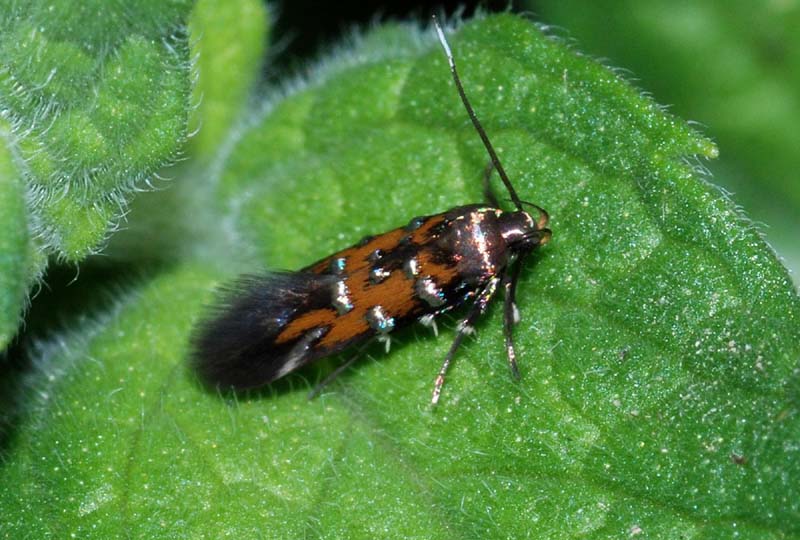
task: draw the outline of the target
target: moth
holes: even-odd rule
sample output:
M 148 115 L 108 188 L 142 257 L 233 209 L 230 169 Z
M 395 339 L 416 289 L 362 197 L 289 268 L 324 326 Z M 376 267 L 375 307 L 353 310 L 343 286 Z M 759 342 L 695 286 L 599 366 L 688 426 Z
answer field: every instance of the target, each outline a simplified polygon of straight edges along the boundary
M 466 112 L 488 153 L 489 163 L 484 175 L 485 203 L 455 207 L 443 213 L 412 218 L 406 225 L 363 240 L 297 271 L 244 275 L 225 289 L 209 317 L 201 321 L 194 331 L 192 361 L 201 378 L 210 384 L 237 389 L 254 388 L 276 380 L 316 360 L 352 348 L 351 358 L 333 371 L 323 385 L 352 364 L 375 339 L 388 343 L 392 332 L 418 321 L 436 330 L 435 317 L 464 305 L 470 304 L 434 382 L 432 402 L 437 404 L 449 365 L 462 342 L 500 289 L 504 291 L 504 328 L 506 355 L 514 378 L 519 378 L 512 328 L 520 320 L 514 297 L 524 258 L 551 239 L 548 213 L 540 206 L 520 200 L 465 93 L 445 33 L 434 16 L 435 31 L 447 57 L 453 80 Z M 510 211 L 503 210 L 489 187 L 489 176 L 496 170 L 515 208 Z

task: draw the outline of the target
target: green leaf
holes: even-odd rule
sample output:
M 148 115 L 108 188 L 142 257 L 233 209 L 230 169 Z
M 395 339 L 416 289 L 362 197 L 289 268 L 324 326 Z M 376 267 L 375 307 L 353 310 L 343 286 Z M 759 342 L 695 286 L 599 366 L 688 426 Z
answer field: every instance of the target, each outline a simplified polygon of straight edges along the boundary
M 502 315 L 495 306 L 459 353 L 438 408 L 429 407 L 433 378 L 454 334 L 447 328 L 437 340 L 423 327 L 399 333 L 390 356 L 377 349 L 311 403 L 305 397 L 310 384 L 341 357 L 288 377 L 260 393 L 236 396 L 204 391 L 186 365 L 188 336 L 217 283 L 234 273 L 260 267 L 297 268 L 373 233 L 405 223 L 410 217 L 481 200 L 481 176 L 487 157 L 459 102 L 434 34 L 396 25 L 378 29 L 325 61 L 310 82 L 259 112 L 230 138 L 204 178 L 194 174 L 176 180 L 208 193 L 197 197 L 188 223 L 215 223 L 218 233 L 197 239 L 196 256 L 117 292 L 115 305 L 41 347 L 37 371 L 19 400 L 26 408 L 0 471 L 0 500 L 7 537 L 216 537 L 621 538 L 800 538 L 799 301 L 784 268 L 730 201 L 702 177 L 686 158 L 715 155 L 715 146 L 600 66 L 544 36 L 525 20 L 505 14 L 473 22 L 450 36 L 467 92 L 522 197 L 550 210 L 554 240 L 529 261 L 517 291 L 523 321 L 516 327 L 523 380 L 511 379 L 503 352 Z
M 193 134 L 187 146 L 187 160 L 167 171 L 170 178 L 186 178 L 209 177 L 208 169 L 219 167 L 216 161 L 227 151 L 239 127 L 252 112 L 248 106 L 255 86 L 259 81 L 265 49 L 269 14 L 261 0 L 241 0 L 222 2 L 200 0 L 195 5 L 190 21 L 192 54 L 195 59 L 196 78 L 192 100 L 198 106 L 193 109 L 190 124 Z M 208 212 L 198 212 L 198 208 L 208 207 L 210 201 L 217 197 L 208 182 L 187 181 L 170 183 L 168 190 L 156 190 L 138 195 L 131 205 L 126 228 L 112 237 L 105 252 L 111 258 L 133 264 L 146 260 L 170 262 L 185 255 L 201 252 L 207 256 L 210 246 L 215 246 L 213 239 L 220 236 L 218 221 L 208 218 Z
M 789 262 L 796 275 L 800 272 L 800 243 L 796 241 L 800 209 L 800 185 L 797 174 L 800 164 L 797 150 L 800 146 L 800 92 L 800 4 L 789 2 L 770 2 L 754 3 L 744 0 L 721 3 L 711 0 L 699 0 L 676 9 L 675 3 L 667 0 L 643 2 L 627 0 L 597 3 L 539 0 L 531 8 L 549 22 L 567 29 L 587 52 L 608 58 L 612 64 L 627 67 L 637 74 L 637 85 L 653 92 L 660 101 L 671 105 L 676 113 L 702 123 L 718 142 L 721 149 L 721 160 L 709 166 L 720 183 L 736 194 L 736 201 L 746 207 L 749 215 L 770 225 L 765 231 L 768 239 Z
M 191 140 L 190 152 L 201 160 L 213 155 L 233 123 L 241 115 L 248 96 L 258 78 L 267 42 L 268 19 L 264 4 L 257 0 L 240 0 L 221 2 L 210 0 L 198 0 L 192 12 L 190 23 L 190 32 L 194 37 L 192 54 L 197 60 L 198 82 L 193 89 L 194 101 L 200 104 L 190 119 L 190 129 L 199 133 Z
M 4 350 L 17 330 L 26 301 L 31 276 L 37 276 L 44 261 L 39 260 L 32 240 L 29 234 L 29 227 L 27 223 L 23 182 L 15 165 L 8 143 L 9 134 L 5 126 L 0 120 L 0 199 L 0 275 L 0 350 Z
M 0 55 L 4 59 L 0 72 L 0 110 L 4 119 L 9 122 L 30 202 L 27 213 L 44 253 L 76 262 L 97 249 L 111 228 L 118 222 L 132 190 L 151 178 L 160 167 L 175 158 L 185 137 L 190 91 L 189 60 L 185 23 L 191 5 L 190 1 L 119 3 L 83 0 L 55 2 L 5 2 L 0 9 Z

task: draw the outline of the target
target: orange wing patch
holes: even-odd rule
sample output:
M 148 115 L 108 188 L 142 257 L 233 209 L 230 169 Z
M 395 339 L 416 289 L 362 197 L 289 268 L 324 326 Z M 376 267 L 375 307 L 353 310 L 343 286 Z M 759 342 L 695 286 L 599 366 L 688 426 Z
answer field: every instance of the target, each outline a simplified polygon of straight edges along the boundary
M 425 218 L 421 225 L 416 229 L 410 232 L 404 226 L 373 237 L 362 245 L 352 246 L 323 259 L 309 266 L 306 270 L 316 273 L 329 273 L 331 270 L 330 266 L 332 261 L 342 258 L 346 259 L 346 265 L 345 274 L 351 274 L 372 264 L 369 260 L 370 255 L 377 250 L 381 250 L 385 252 L 390 252 L 396 248 L 404 237 L 409 236 L 411 243 L 418 245 L 423 245 L 429 240 L 431 229 L 444 222 L 444 217 L 440 214 Z
M 310 311 L 301 315 L 289 322 L 277 338 L 276 343 L 281 344 L 297 339 L 314 328 L 325 327 L 329 330 L 315 346 L 325 349 L 336 349 L 358 337 L 375 332 L 368 322 L 367 312 L 379 305 L 388 316 L 397 319 L 419 316 L 431 310 L 429 306 L 418 298 L 415 288 L 418 278 L 431 276 L 441 287 L 459 278 L 456 266 L 437 262 L 433 250 L 425 247 L 432 237 L 432 229 L 444 222 L 442 214 L 425 218 L 416 230 L 410 231 L 405 227 L 398 228 L 373 238 L 363 244 L 347 248 L 308 267 L 307 271 L 318 273 L 329 273 L 332 260 L 346 258 L 345 269 L 341 276 L 346 285 L 352 309 L 342 314 L 332 307 Z M 375 284 L 370 278 L 370 273 L 375 263 L 369 258 L 377 249 L 388 253 L 395 249 L 406 236 L 413 245 L 421 246 L 416 255 L 419 266 L 418 276 L 409 276 L 401 269 L 392 270 L 389 276 Z

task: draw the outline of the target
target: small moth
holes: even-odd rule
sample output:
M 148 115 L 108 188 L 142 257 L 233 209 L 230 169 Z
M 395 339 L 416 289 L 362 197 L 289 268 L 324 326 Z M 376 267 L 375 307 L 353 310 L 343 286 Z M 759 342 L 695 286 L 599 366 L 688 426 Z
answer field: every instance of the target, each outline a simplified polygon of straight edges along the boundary
M 520 320 L 514 296 L 523 261 L 527 255 L 550 240 L 547 211 L 519 198 L 465 93 L 456 68 L 454 58 L 441 26 L 434 16 L 434 27 L 447 57 L 455 86 L 467 113 L 490 158 L 484 179 L 485 203 L 455 207 L 443 213 L 413 218 L 404 226 L 366 239 L 295 272 L 275 272 L 242 276 L 224 291 L 210 317 L 200 322 L 194 332 L 192 361 L 198 373 L 207 383 L 237 389 L 252 388 L 267 384 L 313 361 L 352 348 L 352 356 L 315 389 L 312 394 L 355 361 L 373 340 L 389 341 L 390 332 L 418 321 L 436 330 L 435 317 L 465 304 L 470 305 L 434 382 L 432 403 L 438 402 L 448 367 L 464 337 L 474 331 L 474 326 L 500 288 L 505 292 L 504 329 L 507 358 L 513 375 L 519 377 L 511 327 Z M 511 211 L 502 210 L 487 181 L 493 170 L 497 171 L 515 208 Z M 525 208 L 536 210 L 535 219 Z

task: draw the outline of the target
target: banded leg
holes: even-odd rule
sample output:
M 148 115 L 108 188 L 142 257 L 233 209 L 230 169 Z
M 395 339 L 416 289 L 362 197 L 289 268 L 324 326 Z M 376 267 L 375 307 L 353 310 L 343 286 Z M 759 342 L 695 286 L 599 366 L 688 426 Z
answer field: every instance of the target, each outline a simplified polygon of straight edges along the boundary
M 435 382 L 432 400 L 434 405 L 438 402 L 444 382 L 446 373 L 456 351 L 466 335 L 474 332 L 474 326 L 477 320 L 486 310 L 496 291 L 500 278 L 495 275 L 480 292 L 471 307 L 466 317 L 459 325 L 457 334 L 445 358 Z
M 357 360 L 361 357 L 368 347 L 372 344 L 373 340 L 370 339 L 359 347 L 349 359 L 335 369 L 311 390 L 306 398 L 310 400 L 317 396 L 321 391 L 347 369 Z
M 504 330 L 506 347 L 509 364 L 512 374 L 515 379 L 519 379 L 520 375 L 517 364 L 516 355 L 513 338 L 513 326 L 519 322 L 519 312 L 515 300 L 515 295 L 516 287 L 522 265 L 520 260 L 511 269 L 506 271 L 503 278 L 503 285 L 505 294 L 504 303 Z

